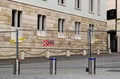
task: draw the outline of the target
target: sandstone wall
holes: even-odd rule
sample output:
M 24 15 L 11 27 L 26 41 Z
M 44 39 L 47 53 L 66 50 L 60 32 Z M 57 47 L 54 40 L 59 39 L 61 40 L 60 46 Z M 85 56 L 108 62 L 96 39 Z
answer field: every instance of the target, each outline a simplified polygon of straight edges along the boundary
M 4 0 L 0 1 L 0 30 L 3 31 L 11 31 L 12 11 L 12 9 L 20 10 L 23 11 L 23 16 L 22 21 L 23 19 L 22 29 L 30 29 L 27 31 L 18 31 L 22 33 L 23 38 L 25 38 L 25 40 L 24 41 L 19 43 L 19 53 L 21 50 L 25 52 L 27 54 L 24 56 L 31 57 L 44 56 L 49 53 L 48 52 L 49 50 L 50 55 L 65 55 L 67 51 L 66 49 L 78 49 L 76 50 L 72 50 L 70 51 L 74 54 L 82 54 L 81 49 L 87 49 L 88 47 L 87 38 L 87 31 L 89 27 L 89 24 L 94 24 L 95 31 L 96 30 L 105 30 L 107 29 L 106 24 L 105 22 L 92 19 L 78 16 L 73 15 L 64 13 L 57 11 L 52 10 L 39 7 L 21 3 L 13 2 L 9 0 Z M 14 47 L 12 48 L 0 48 L 0 54 L 3 55 L 5 51 L 8 54 L 4 54 L 7 55 L 11 54 L 12 55 L 16 53 L 15 49 L 16 47 L 16 43 L 10 42 L 11 38 L 11 32 L 0 33 L 0 42 L 1 40 L 0 46 L 3 47 Z M 46 15 L 46 30 L 57 30 L 55 31 L 46 31 L 46 36 L 38 36 L 37 33 L 37 15 L 39 14 Z M 93 47 L 95 51 L 97 48 L 102 49 L 107 49 L 107 34 L 104 32 L 98 32 L 100 33 L 95 33 L 95 38 L 99 40 L 95 42 L 94 41 Z M 64 32 L 64 38 L 58 38 L 58 31 L 57 33 L 58 27 L 58 18 L 62 18 L 65 19 L 65 28 L 67 32 Z M 75 25 L 75 21 L 77 21 L 81 22 L 81 30 L 86 32 L 81 32 L 81 34 L 80 39 L 75 39 L 75 35 L 74 31 Z M 54 40 L 54 46 L 50 47 L 44 47 L 43 45 L 43 41 L 46 40 Z M 16 56 L 14 56 L 9 57 L 12 58 Z M 41 49 L 44 48 L 46 49 Z M 4 51 L 2 51 L 3 49 Z M 52 49 L 49 49 L 50 48 Z

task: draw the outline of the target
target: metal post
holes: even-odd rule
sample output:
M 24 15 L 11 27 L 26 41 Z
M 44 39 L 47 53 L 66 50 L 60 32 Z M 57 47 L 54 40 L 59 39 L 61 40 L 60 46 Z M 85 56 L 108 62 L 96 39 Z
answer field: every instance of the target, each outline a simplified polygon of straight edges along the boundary
M 56 64 L 57 66 L 56 62 L 56 58 L 50 58 L 50 74 L 56 74 L 57 72 L 56 73 L 57 69 L 57 67 Z
M 115 0 L 115 4 L 116 14 L 115 22 L 115 26 L 116 36 L 117 34 L 117 0 Z
M 96 59 L 92 57 L 92 43 L 91 45 L 92 37 L 92 33 L 91 35 L 92 31 L 91 29 L 88 29 L 88 48 L 89 52 L 88 50 L 89 55 L 88 62 L 88 68 L 86 68 L 86 72 L 89 72 L 89 74 L 95 74 L 96 72 Z M 91 26 L 91 25 L 90 24 L 90 26 Z
M 18 56 L 19 52 L 19 46 L 18 48 L 19 44 L 18 46 L 19 42 L 19 35 L 18 37 L 19 32 L 17 28 L 16 31 L 16 59 L 19 59 L 19 54 Z
M 14 65 L 14 67 L 13 74 L 18 75 L 20 75 L 20 63 L 19 59 L 16 59 Z
M 92 57 L 90 58 L 89 59 L 89 74 L 96 74 L 96 59 Z
M 17 32 L 19 32 L 17 28 L 16 31 L 16 59 L 14 65 L 14 69 L 13 73 L 17 75 L 21 74 L 20 73 L 20 66 L 19 53 L 19 44 L 18 46 L 19 42 L 19 39 L 18 41 L 19 35 L 18 37 L 19 33 Z
M 88 41 L 87 39 L 88 43 L 88 52 L 87 50 L 89 57 L 87 58 L 91 57 L 90 48 L 91 48 L 90 41 L 91 41 L 90 38 L 91 38 L 90 35 L 90 29 L 88 29 L 87 34 L 88 36 L 87 37 Z M 89 72 L 89 60 L 88 62 L 88 67 L 86 68 L 86 72 Z
M 116 49 L 117 47 L 118 42 L 117 44 L 117 39 L 118 33 L 117 35 L 118 28 L 117 21 L 118 15 L 117 17 L 118 12 L 117 14 L 118 10 L 117 12 L 118 9 L 117 0 L 114 1 L 116 1 L 115 4 L 116 12 L 115 25 L 116 36 L 115 39 L 116 37 L 115 44 Z M 119 49 L 117 49 L 116 52 L 119 52 L 117 50 Z
M 92 57 L 91 50 L 92 50 L 91 47 L 92 46 L 91 43 L 92 40 L 90 39 L 92 39 L 91 34 L 91 29 L 88 29 L 88 49 L 89 51 L 88 52 L 90 57 Z
M 120 52 L 120 37 L 117 37 L 117 52 Z

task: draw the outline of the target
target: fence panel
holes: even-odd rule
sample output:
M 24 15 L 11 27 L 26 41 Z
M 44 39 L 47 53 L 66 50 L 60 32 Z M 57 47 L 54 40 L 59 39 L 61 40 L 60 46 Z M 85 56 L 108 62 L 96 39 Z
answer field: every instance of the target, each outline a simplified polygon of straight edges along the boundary
M 52 57 L 56 57 L 57 59 L 57 65 L 58 69 L 57 73 L 60 74 L 74 74 L 84 72 L 86 67 L 88 67 L 88 59 L 90 56 L 90 52 L 92 57 L 96 57 L 97 61 L 97 68 L 119 68 L 120 66 L 119 61 L 119 57 L 120 57 L 119 53 L 114 53 L 109 52 L 110 45 L 110 36 L 107 31 L 98 31 L 96 30 L 92 31 L 91 46 L 91 52 L 89 51 L 90 49 L 88 49 L 90 45 L 89 42 L 88 44 L 90 38 L 89 37 L 88 31 L 82 31 L 77 34 L 76 35 L 74 31 L 69 31 L 59 32 L 55 30 L 40 31 L 36 30 L 19 30 L 18 35 L 18 48 L 20 49 L 17 49 L 19 53 L 18 54 L 19 58 L 21 61 L 21 74 L 29 74 L 29 73 L 33 74 L 37 73 L 42 74 L 49 74 L 49 62 L 50 62 L 49 58 Z M 13 65 L 14 61 L 16 58 L 16 49 L 17 45 L 16 40 L 16 31 L 1 31 L 0 34 L 0 67 L 2 71 L 4 70 L 13 73 Z M 119 35 L 117 38 L 118 46 L 118 51 L 119 49 Z M 119 30 L 118 33 L 116 34 L 119 34 Z M 6 73 L 4 72 L 3 72 L 1 73 Z
M 11 38 L 11 36 L 12 34 L 16 34 L 16 31 L 0 31 L 0 74 L 13 74 L 13 67 L 14 61 L 16 57 L 16 43 L 12 41 L 14 40 Z
M 120 54 L 117 52 L 111 52 L 111 50 L 110 50 L 112 46 L 110 48 L 110 45 L 114 45 L 112 44 L 114 43 L 110 44 L 111 40 L 112 39 L 114 38 L 111 38 L 107 31 L 95 31 L 93 32 L 94 36 L 92 40 L 92 56 L 95 57 L 96 57 L 97 61 L 97 68 L 100 68 L 101 71 L 101 68 L 120 68 L 120 63 L 119 65 L 120 61 L 119 63 L 120 59 Z M 116 35 L 115 38 L 113 39 L 116 39 Z M 115 43 L 115 40 L 114 41 Z
M 19 42 L 19 50 L 21 61 L 22 59 L 21 66 L 21 73 L 30 73 L 35 74 L 33 73 L 49 74 L 49 58 L 52 57 L 57 57 L 57 64 L 59 71 L 58 69 L 58 73 L 63 74 L 64 71 L 65 71 L 69 73 L 70 70 L 72 69 L 72 70 L 76 69 L 83 68 L 87 67 L 87 60 L 86 56 L 82 56 L 87 54 L 87 50 L 88 46 L 87 41 L 87 31 L 83 32 L 80 32 L 80 35 L 76 35 L 74 31 L 71 31 L 59 32 L 55 30 L 42 31 L 32 30 L 19 30 L 19 34 L 22 34 L 20 35 L 19 35 L 21 39 L 21 42 Z M 34 68 L 34 71 L 30 71 L 33 70 Z M 63 69 L 65 70 L 63 71 L 62 71 Z M 71 59 L 70 61 L 68 60 Z M 82 62 L 85 61 L 84 63 Z M 81 61 L 82 60 L 84 61 Z M 74 65 L 75 64 L 77 65 Z M 76 72 L 77 74 L 77 71 Z

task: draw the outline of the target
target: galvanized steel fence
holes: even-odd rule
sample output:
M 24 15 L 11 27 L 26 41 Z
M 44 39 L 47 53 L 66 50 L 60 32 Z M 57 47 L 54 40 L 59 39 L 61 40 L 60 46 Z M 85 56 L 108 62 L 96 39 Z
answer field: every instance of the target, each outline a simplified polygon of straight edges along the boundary
M 28 30 L 23 29 L 25 30 L 6 31 L 0 31 L 0 65 L 1 63 L 0 67 L 3 68 L 5 67 L 10 68 L 11 73 L 12 71 L 15 58 L 16 59 L 20 60 L 20 65 L 21 63 L 20 69 L 22 74 L 29 73 L 33 74 L 36 73 L 45 74 L 49 74 L 49 58 L 51 57 L 55 57 L 57 58 L 58 74 L 69 74 L 69 72 L 74 74 L 79 73 L 81 73 L 82 72 L 77 70 L 80 69 L 84 70 L 84 68 L 88 67 L 88 58 L 91 57 L 96 57 L 97 59 L 97 67 L 101 68 L 102 67 L 111 67 L 111 66 L 115 67 L 119 67 L 119 63 L 117 66 L 110 65 L 109 63 L 113 64 L 115 63 L 111 63 L 112 59 L 116 60 L 114 61 L 119 61 L 119 58 L 115 58 L 116 56 L 119 57 L 118 53 L 113 55 L 108 52 L 108 35 L 107 31 L 89 30 L 85 31 L 81 31 L 80 30 L 79 35 L 75 34 L 75 31 L 69 31 L 59 32 L 55 30 L 38 31 L 38 30 Z

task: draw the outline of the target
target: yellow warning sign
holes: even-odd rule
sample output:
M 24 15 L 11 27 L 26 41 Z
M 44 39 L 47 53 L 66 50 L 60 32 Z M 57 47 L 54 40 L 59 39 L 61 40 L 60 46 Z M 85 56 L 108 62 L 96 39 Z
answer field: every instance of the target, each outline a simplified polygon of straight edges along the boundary
M 18 39 L 18 42 L 22 42 L 26 40 L 26 39 L 22 37 Z M 10 42 L 16 42 L 16 39 L 10 39 Z

